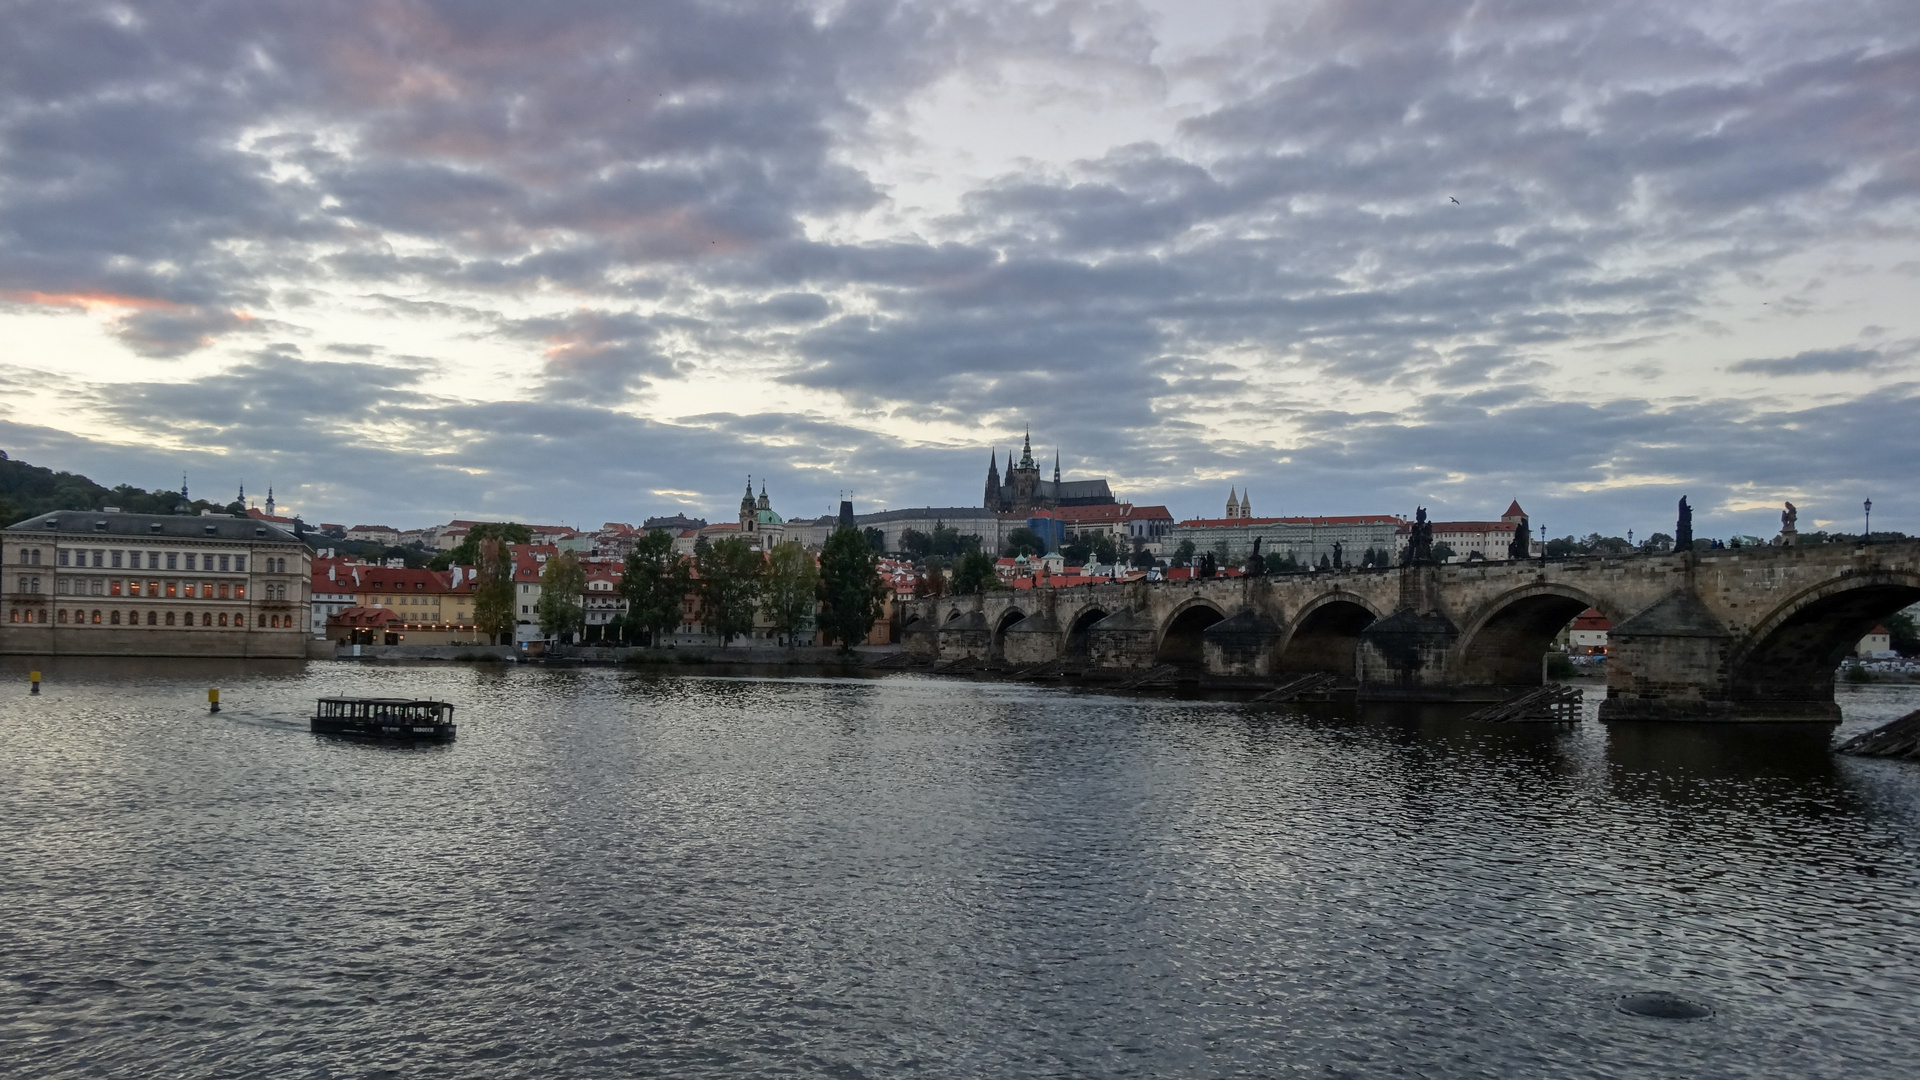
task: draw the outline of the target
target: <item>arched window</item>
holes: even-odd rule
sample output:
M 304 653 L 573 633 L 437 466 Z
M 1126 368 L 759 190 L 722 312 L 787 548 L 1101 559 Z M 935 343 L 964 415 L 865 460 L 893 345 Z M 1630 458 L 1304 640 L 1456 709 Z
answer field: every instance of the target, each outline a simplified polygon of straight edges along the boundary
M 170 611 L 165 614 L 164 624 L 168 626 L 173 626 L 176 622 L 176 614 Z
M 148 611 L 146 615 L 146 625 L 152 626 L 157 624 L 157 612 L 152 611 Z
M 219 625 L 223 627 L 228 624 L 228 617 L 226 613 L 222 612 L 219 616 Z
M 10 621 L 17 623 L 21 621 L 21 614 L 19 609 L 13 609 L 11 612 L 11 616 Z
M 95 625 L 101 624 L 102 620 L 102 612 L 96 608 L 91 614 L 91 623 Z
M 59 609 L 58 614 L 58 621 L 61 623 L 67 623 L 69 620 L 69 614 L 67 609 Z
M 213 615 L 209 612 L 203 612 L 201 615 L 201 625 L 204 627 L 209 627 L 213 625 Z
M 263 614 L 258 616 L 258 626 L 262 628 L 267 627 L 267 616 Z M 277 615 L 275 618 L 275 625 L 277 625 Z
M 110 613 L 110 625 L 119 625 L 121 621 L 120 612 L 116 610 Z

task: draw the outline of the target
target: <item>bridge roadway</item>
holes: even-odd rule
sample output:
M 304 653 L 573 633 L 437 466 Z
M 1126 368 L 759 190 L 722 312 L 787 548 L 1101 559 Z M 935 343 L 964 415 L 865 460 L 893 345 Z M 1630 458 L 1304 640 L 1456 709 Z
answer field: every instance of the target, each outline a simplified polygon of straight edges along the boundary
M 1834 672 L 1853 645 L 1878 622 L 1920 599 L 1920 540 L 1886 544 L 1745 548 L 1696 553 L 1480 563 L 1020 590 L 912 601 L 902 615 L 905 650 L 927 660 L 1036 664 L 1055 660 L 1120 671 L 1174 664 L 1190 678 L 1255 679 L 1324 670 L 1357 681 L 1362 700 L 1495 700 L 1520 687 L 1541 685 L 1548 644 L 1577 613 L 1595 607 L 1613 623 L 1603 720 L 1837 720 Z

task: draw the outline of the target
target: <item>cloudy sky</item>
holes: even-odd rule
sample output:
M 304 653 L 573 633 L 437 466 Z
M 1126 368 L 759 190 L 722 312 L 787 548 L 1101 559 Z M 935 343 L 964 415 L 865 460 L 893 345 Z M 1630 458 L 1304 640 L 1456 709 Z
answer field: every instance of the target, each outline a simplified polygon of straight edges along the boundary
M 15 456 L 115 482 L 276 495 L 312 520 L 423 525 L 461 515 L 595 524 L 681 510 L 729 516 L 749 472 L 788 516 L 825 512 L 843 489 L 868 507 L 977 502 L 990 445 L 1006 451 L 1030 425 L 1038 452 L 1183 516 L 1218 513 L 1230 485 L 1251 491 L 1256 514 L 1385 512 L 1494 517 L 1516 496 L 1553 533 L 1671 531 L 1675 499 L 1691 495 L 1705 532 L 1773 534 L 1786 498 L 1812 523 L 1857 528 L 1862 497 L 1875 499 L 1875 524 L 1920 532 L 1920 4 L 1885 2 L 1442 0 L 1071 2 L 342 0 L 146 2 L 0 0 L 0 445 Z

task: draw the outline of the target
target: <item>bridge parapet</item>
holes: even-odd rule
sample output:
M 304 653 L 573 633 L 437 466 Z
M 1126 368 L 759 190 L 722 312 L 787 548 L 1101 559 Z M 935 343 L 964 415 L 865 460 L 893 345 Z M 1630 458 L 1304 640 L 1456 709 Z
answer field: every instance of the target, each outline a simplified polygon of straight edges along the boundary
M 1365 693 L 1388 697 L 1479 698 L 1542 682 L 1545 652 L 1556 633 L 1584 608 L 1596 607 L 1615 624 L 1605 718 L 1834 717 L 1832 673 L 1849 647 L 1876 622 L 1920 598 L 1920 541 L 1867 547 L 1819 546 L 1525 562 L 1489 562 L 1388 570 L 1357 570 L 1174 582 L 1110 584 L 1058 590 L 1009 590 L 909 604 L 905 640 L 916 655 L 1036 663 L 1071 656 L 1097 667 L 1138 670 L 1169 662 L 1198 673 L 1227 676 L 1320 670 L 1359 677 Z

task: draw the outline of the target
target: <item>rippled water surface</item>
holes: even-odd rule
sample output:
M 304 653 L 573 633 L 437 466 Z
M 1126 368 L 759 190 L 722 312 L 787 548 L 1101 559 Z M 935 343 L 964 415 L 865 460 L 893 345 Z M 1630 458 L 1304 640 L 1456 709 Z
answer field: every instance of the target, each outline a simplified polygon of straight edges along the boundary
M 1150 1076 L 1909 1076 L 1920 1048 L 1920 766 L 1832 757 L 1825 729 L 1491 727 L 1437 717 L 1292 713 L 1219 703 L 1136 700 L 902 676 L 873 680 L 656 679 L 618 671 L 453 666 L 119 667 L 68 663 L 34 699 L 13 666 L 0 716 L 0 1073 L 11 1077 Z M 303 720 L 319 694 L 438 695 L 461 706 L 458 744 L 407 750 L 312 737 Z M 1713 1006 L 1705 1021 L 1653 1020 L 1616 1011 L 1620 995 L 1669 990 Z M 1846 693 L 1847 733 L 1920 706 L 1920 687 Z M 208 684 L 223 687 L 224 713 L 204 711 Z

